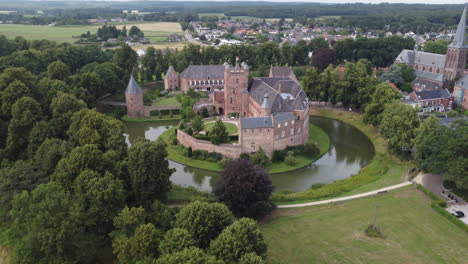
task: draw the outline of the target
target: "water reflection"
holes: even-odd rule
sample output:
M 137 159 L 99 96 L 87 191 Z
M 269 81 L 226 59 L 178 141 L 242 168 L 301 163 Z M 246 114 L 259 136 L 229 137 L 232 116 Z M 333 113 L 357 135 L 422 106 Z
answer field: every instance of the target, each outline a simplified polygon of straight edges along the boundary
M 372 143 L 364 134 L 354 127 L 342 122 L 328 118 L 318 117 L 310 117 L 311 122 L 319 126 L 330 136 L 331 146 L 327 153 L 313 164 L 305 168 L 290 172 L 272 175 L 272 180 L 275 185 L 277 191 L 302 191 L 308 189 L 311 185 L 319 183 L 329 183 L 341 179 L 347 178 L 354 174 L 358 173 L 360 169 L 368 164 L 372 159 L 374 155 L 374 149 Z M 204 191 L 210 191 L 219 177 L 219 173 L 187 167 L 183 165 L 170 161 L 170 166 L 177 170 L 171 177 L 171 181 L 176 184 L 184 186 L 192 186 Z M 165 131 L 178 123 L 173 121 L 166 122 L 157 122 L 127 123 L 127 130 L 126 137 L 128 145 L 138 137 L 144 137 L 151 140 L 155 140 Z

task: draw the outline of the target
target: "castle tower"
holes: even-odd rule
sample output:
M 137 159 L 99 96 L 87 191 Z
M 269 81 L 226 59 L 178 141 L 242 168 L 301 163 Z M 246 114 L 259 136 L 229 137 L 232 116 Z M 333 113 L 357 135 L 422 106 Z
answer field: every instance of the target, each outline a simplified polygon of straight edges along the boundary
M 233 67 L 227 64 L 225 65 L 224 74 L 224 103 L 225 107 L 224 112 L 225 117 L 228 117 L 230 113 L 236 113 L 238 117 L 243 116 L 243 113 L 248 111 L 243 111 L 243 91 L 248 88 L 248 82 L 249 68 L 247 64 L 243 63 L 239 66 L 236 61 L 236 65 Z
M 143 116 L 144 114 L 143 93 L 141 88 L 137 83 L 133 77 L 132 75 L 125 91 L 126 100 L 127 114 L 130 117 L 136 117 Z
M 178 74 L 173 67 L 174 66 L 170 66 L 165 76 L 164 85 L 165 83 L 165 90 L 179 90 L 180 88 L 179 76 Z
M 456 33 L 454 39 L 448 47 L 445 64 L 444 71 L 444 80 L 449 82 L 454 80 L 464 75 L 464 67 L 466 62 L 468 47 L 465 43 L 466 39 L 465 35 L 466 33 L 466 6 L 465 6 L 461 19 L 458 25 Z

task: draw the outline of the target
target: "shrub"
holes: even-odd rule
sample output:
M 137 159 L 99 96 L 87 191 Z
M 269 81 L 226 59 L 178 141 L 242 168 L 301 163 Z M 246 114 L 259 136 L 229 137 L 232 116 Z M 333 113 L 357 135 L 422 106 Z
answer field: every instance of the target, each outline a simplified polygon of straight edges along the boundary
M 240 156 L 240 158 L 245 159 L 250 159 L 250 155 L 247 153 L 241 153 Z
M 284 161 L 284 160 L 286 156 L 286 151 L 284 150 L 275 150 L 273 153 L 272 158 L 272 162 L 277 163 L 275 162 L 280 162 Z
M 150 112 L 150 116 L 159 116 L 160 114 L 159 110 L 151 110 Z
M 285 163 L 290 166 L 294 166 L 297 162 L 296 158 L 294 157 L 294 153 L 293 151 L 289 151 L 288 150 L 287 155 L 285 159 Z
M 171 114 L 171 110 L 160 110 L 160 114 L 163 115 L 170 115 Z
M 365 232 L 367 236 L 372 237 L 378 237 L 383 238 L 384 236 L 379 227 L 373 224 L 371 224 L 366 228 Z
M 177 115 L 180 114 L 180 109 L 172 109 L 172 113 L 173 115 Z
M 319 155 L 320 154 L 320 150 L 317 146 L 316 144 L 309 142 L 304 145 L 302 154 L 309 156 L 315 157 Z
M 252 155 L 252 158 L 253 162 L 263 168 L 267 168 L 270 163 L 270 161 L 264 150 L 261 147 L 257 152 Z
M 188 149 L 187 155 L 188 157 L 192 157 L 193 156 L 192 149 L 190 146 Z

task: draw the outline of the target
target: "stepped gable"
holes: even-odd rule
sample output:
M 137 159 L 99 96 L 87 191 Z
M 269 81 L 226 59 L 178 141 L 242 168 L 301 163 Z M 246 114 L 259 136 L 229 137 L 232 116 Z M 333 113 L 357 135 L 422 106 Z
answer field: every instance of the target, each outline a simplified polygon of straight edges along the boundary
M 209 79 L 207 78 L 216 79 L 220 79 L 224 78 L 224 66 L 222 65 L 191 65 L 185 69 L 180 75 L 180 77 L 184 78 L 197 79 Z
M 132 75 L 129 81 L 128 85 L 125 91 L 126 94 L 142 94 L 142 90 L 140 86 L 137 83 L 133 77 Z
M 174 68 L 172 67 L 174 66 L 170 66 L 165 76 L 166 78 L 171 77 L 172 77 L 176 76 L 176 72 Z

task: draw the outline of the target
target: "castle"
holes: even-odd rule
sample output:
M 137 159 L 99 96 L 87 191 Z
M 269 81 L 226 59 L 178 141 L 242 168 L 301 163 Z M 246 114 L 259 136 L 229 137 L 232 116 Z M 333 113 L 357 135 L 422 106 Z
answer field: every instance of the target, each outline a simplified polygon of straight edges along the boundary
M 242 153 L 249 153 L 257 151 L 262 148 L 270 157 L 274 150 L 283 149 L 289 146 L 299 145 L 307 143 L 309 132 L 309 101 L 290 67 L 271 67 L 269 77 L 260 77 L 249 80 L 249 66 L 244 63 L 232 66 L 225 62 L 224 65 L 191 65 L 178 75 L 172 66 L 168 69 L 165 80 L 165 89 L 186 92 L 190 89 L 208 91 L 209 99 L 219 115 L 238 119 L 238 126 L 239 138 L 238 147 L 234 149 L 230 148 L 229 153 L 221 153 L 227 156 L 235 157 Z M 199 144 L 191 143 L 183 132 L 179 132 L 179 142 L 193 149 L 222 152 L 218 147 L 203 146 Z

